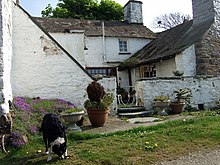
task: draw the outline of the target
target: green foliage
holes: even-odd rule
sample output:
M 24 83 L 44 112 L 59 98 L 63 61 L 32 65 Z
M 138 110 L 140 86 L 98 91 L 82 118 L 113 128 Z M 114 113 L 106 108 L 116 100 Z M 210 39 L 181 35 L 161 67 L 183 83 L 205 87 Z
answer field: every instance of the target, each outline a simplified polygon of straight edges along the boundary
M 174 91 L 175 97 L 176 100 L 177 98 L 177 102 L 178 101 L 184 100 L 189 103 L 190 99 L 192 96 L 191 90 L 189 89 L 184 89 L 180 88 L 180 89 Z
M 183 71 L 177 70 L 172 72 L 174 73 L 173 74 L 176 76 L 181 76 L 185 73 Z
M 97 109 L 102 110 L 106 109 L 112 104 L 113 100 L 113 95 L 109 93 L 106 93 L 103 86 L 99 83 L 96 81 L 94 81 L 88 85 L 86 90 L 88 95 L 88 97 L 89 99 L 84 102 L 84 105 L 85 109 Z
M 70 108 L 62 112 L 65 114 L 70 114 L 76 112 L 81 112 L 82 110 L 83 109 L 75 108 Z
M 84 104 L 85 109 L 95 109 L 102 110 L 106 109 L 111 105 L 113 101 L 113 97 L 112 94 L 108 93 L 106 93 L 103 98 L 102 98 L 100 102 L 99 102 L 88 100 L 85 101 Z
M 169 96 L 161 95 L 159 96 L 155 96 L 153 100 L 155 101 L 159 101 L 163 102 L 164 101 L 168 101 L 169 100 Z
M 64 18 L 86 19 L 104 20 L 108 21 L 113 20 L 119 21 L 123 20 L 123 8 L 120 4 L 115 2 L 116 1 L 108 0 L 102 0 L 99 4 L 97 0 L 58 0 L 60 1 L 54 9 L 52 8 L 50 4 L 41 12 L 42 16 L 43 17 Z
M 187 104 L 184 109 L 185 111 L 190 112 L 194 112 L 199 111 L 199 109 L 191 106 L 190 104 Z

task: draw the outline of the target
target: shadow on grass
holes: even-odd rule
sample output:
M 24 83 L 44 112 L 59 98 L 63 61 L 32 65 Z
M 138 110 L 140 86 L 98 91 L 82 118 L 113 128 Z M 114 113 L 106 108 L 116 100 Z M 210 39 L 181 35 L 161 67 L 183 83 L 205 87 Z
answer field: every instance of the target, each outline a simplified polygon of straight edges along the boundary
M 13 156 L 12 152 L 11 154 L 5 156 L 4 159 L 0 160 L 0 165 L 2 164 L 7 165 L 20 165 L 18 164 L 23 165 L 45 165 L 54 164 L 58 162 L 59 161 L 60 161 L 59 157 L 58 156 L 53 154 L 52 156 L 52 160 L 48 162 L 47 161 L 47 155 L 46 155 L 43 153 L 39 153 L 28 155 L 28 154 L 23 156 L 22 158 L 17 158 L 13 157 Z M 64 159 L 63 161 L 65 161 Z

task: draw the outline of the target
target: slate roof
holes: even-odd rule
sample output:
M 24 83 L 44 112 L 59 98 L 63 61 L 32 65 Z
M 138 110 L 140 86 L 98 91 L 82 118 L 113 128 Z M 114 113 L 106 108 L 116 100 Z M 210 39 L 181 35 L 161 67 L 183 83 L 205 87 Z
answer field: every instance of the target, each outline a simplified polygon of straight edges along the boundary
M 193 20 L 191 20 L 184 22 L 184 23 L 173 28 L 162 32 L 157 35 L 157 37 L 144 47 L 129 58 L 119 65 L 119 70 L 124 70 L 129 68 L 133 68 L 144 64 L 148 64 L 156 62 L 163 60 L 174 58 L 175 56 L 183 51 L 194 43 L 200 40 L 201 38 L 206 32 L 210 27 L 213 22 L 213 20 L 208 20 L 196 26 L 193 25 Z
M 100 36 L 103 34 L 102 25 L 102 21 L 98 20 L 85 20 L 81 19 L 61 18 L 51 18 L 33 17 L 34 20 L 44 29 L 48 32 L 49 32 L 53 33 L 66 32 L 70 30 L 85 30 L 85 35 L 88 36 Z M 151 31 L 151 30 L 140 24 L 130 24 L 126 21 L 122 22 L 110 21 L 104 21 L 105 29 L 105 36 L 110 37 L 120 37 L 139 38 L 143 38 L 154 39 L 155 37 L 155 33 Z

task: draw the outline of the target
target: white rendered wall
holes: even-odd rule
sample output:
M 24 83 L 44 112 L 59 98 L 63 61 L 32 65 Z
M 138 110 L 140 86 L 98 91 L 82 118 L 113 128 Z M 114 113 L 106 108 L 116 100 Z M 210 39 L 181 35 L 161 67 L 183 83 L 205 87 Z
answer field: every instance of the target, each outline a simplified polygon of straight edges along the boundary
M 165 60 L 161 62 L 159 62 L 155 64 L 156 68 L 156 76 L 159 77 L 172 77 L 174 76 L 173 71 L 177 70 L 176 69 L 175 59 L 173 58 L 174 59 Z
M 114 77 L 110 77 L 112 78 L 104 78 L 98 81 L 104 88 L 104 89 L 106 93 L 111 93 L 114 99 L 114 100 L 110 108 L 110 115 L 116 115 L 117 111 L 117 105 L 116 92 L 117 86 L 116 82 L 116 78 Z
M 85 38 L 84 33 L 51 33 L 51 34 L 66 50 L 84 66 L 89 67 L 106 67 L 111 66 L 117 64 L 106 64 L 106 62 L 121 62 L 125 60 L 142 48 L 148 43 L 151 41 L 147 39 L 133 38 L 122 38 L 126 40 L 127 40 L 128 46 L 128 52 L 131 54 L 119 54 L 119 44 L 118 37 L 105 37 L 104 43 L 103 40 L 103 36 L 91 37 L 90 36 L 86 37 Z M 86 47 L 86 50 L 83 49 Z
M 175 59 L 176 63 L 176 70 L 184 71 L 184 75 L 182 76 L 194 76 L 196 73 L 196 61 L 195 48 L 193 44 L 192 46 L 191 46 L 183 51 L 181 55 L 177 55 Z
M 152 105 L 154 96 L 162 95 L 166 95 L 170 97 L 172 99 L 174 99 L 173 91 L 182 88 L 187 88 L 191 89 L 192 93 L 191 105 L 198 108 L 198 104 L 204 104 L 205 109 L 206 108 L 214 107 L 216 106 L 216 102 L 219 101 L 220 85 L 220 79 L 219 77 L 211 78 L 202 77 L 200 78 L 193 78 L 175 79 L 163 80 L 159 79 L 155 80 L 146 80 L 140 81 L 136 83 L 136 90 L 138 94 L 138 96 L 143 100 L 145 108 L 147 109 L 151 109 L 153 104 Z
M 85 51 L 85 66 L 88 67 L 102 67 L 109 66 L 108 64 L 104 64 L 104 58 L 102 44 L 102 37 L 87 37 L 86 42 L 86 46 L 88 50 Z
M 109 62 L 122 62 L 127 59 L 132 55 L 141 49 L 152 40 L 137 38 L 123 38 L 111 37 L 107 37 L 105 38 L 106 56 L 106 60 Z M 128 53 L 131 53 L 129 54 L 119 54 L 119 39 L 122 39 L 127 40 L 128 48 Z
M 12 95 L 10 79 L 11 60 L 12 52 L 12 5 L 13 1 L 11 0 L 0 0 L 0 14 L 1 14 L 0 18 L 1 22 L 0 29 L 0 55 L 0 81 L 0 91 L 1 89 L 0 96 L 1 108 L 0 113 L 8 113 L 9 111 L 9 106 L 8 101 L 12 99 Z
M 77 103 L 82 105 L 85 99 L 87 85 L 92 81 L 90 77 L 82 70 L 46 35 L 39 29 L 21 9 L 16 6 L 14 7 L 13 22 L 14 27 L 13 30 L 14 39 L 13 37 L 13 47 L 12 70 L 11 74 L 13 94 L 15 96 L 42 97 L 40 98 L 58 98 L 65 99 L 69 101 Z
M 62 46 L 63 47 L 79 62 L 82 64 L 84 64 L 84 33 L 50 33 Z

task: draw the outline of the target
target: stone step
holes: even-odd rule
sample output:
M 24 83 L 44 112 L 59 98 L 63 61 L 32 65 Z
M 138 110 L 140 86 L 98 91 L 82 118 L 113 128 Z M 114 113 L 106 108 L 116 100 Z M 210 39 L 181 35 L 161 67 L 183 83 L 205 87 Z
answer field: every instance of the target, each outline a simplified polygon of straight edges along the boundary
M 145 107 L 139 106 L 131 106 L 133 107 L 128 107 L 118 108 L 117 111 L 119 113 L 131 113 L 145 111 Z
M 118 113 L 118 116 L 121 117 L 131 118 L 136 117 L 144 117 L 149 116 L 153 114 L 153 111 L 142 111 L 138 112 L 134 112 L 130 113 L 132 112 L 128 113 Z

